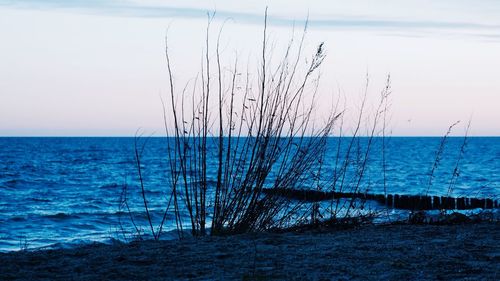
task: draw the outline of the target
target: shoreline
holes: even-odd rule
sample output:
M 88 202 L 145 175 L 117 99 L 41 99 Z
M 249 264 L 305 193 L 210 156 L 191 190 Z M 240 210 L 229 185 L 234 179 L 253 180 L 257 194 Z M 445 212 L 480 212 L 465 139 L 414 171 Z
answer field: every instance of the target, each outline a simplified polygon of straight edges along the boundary
M 367 225 L 344 229 L 327 229 L 280 233 L 260 233 L 159 241 L 139 241 L 126 244 L 92 244 L 70 249 L 41 250 L 0 253 L 0 280 L 99 280 L 106 279 L 135 280 L 243 280 L 332 280 L 381 280 L 432 280 L 441 279 L 496 280 L 500 275 L 500 222 L 483 222 L 456 225 Z

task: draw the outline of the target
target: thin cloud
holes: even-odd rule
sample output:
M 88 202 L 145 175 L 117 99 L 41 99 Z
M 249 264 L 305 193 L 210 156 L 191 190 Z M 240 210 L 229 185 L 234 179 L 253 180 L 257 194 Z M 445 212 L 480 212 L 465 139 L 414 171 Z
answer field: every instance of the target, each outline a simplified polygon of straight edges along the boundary
M 137 3 L 126 3 L 114 1 L 67 1 L 57 0 L 37 1 L 33 0 L 19 1 L 12 1 L 0 0 L 0 6 L 20 9 L 43 10 L 65 10 L 78 13 L 104 15 L 132 17 L 157 18 L 166 18 L 170 17 L 181 18 L 206 18 L 207 9 L 156 5 L 145 5 Z M 500 31 L 500 25 L 469 22 L 423 21 L 416 20 L 410 21 L 366 18 L 343 16 L 336 19 L 309 19 L 309 25 L 313 27 L 361 30 L 392 31 L 401 35 L 401 31 L 435 31 L 457 33 L 464 35 L 479 33 L 495 39 Z M 216 15 L 220 18 L 232 18 L 241 23 L 261 24 L 263 20 L 263 14 L 218 10 Z M 269 15 L 268 22 L 275 25 L 290 25 L 304 22 L 306 20 Z

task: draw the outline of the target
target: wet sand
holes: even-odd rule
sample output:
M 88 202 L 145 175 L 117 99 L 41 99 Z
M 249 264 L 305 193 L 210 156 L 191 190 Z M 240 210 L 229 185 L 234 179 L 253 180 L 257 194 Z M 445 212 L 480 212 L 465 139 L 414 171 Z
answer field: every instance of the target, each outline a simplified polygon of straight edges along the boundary
M 74 249 L 12 252 L 0 254 L 0 280 L 500 280 L 500 222 L 490 222 L 455 225 L 372 225 L 346 229 L 328 229 L 298 232 L 249 234 L 221 237 L 190 238 L 179 241 L 147 241 L 113 245 L 93 244 Z

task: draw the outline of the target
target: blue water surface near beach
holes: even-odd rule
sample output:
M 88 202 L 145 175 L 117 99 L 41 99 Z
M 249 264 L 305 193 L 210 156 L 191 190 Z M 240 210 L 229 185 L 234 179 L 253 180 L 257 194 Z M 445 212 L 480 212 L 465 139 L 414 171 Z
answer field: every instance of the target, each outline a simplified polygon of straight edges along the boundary
M 140 190 L 134 156 L 134 138 L 24 138 L 0 138 L 0 251 L 17 250 L 24 247 L 35 248 L 50 245 L 69 245 L 92 241 L 108 241 L 112 239 L 121 239 L 135 232 L 130 222 L 129 212 L 120 207 L 120 197 L 125 186 L 127 187 L 130 211 L 139 227 L 146 229 L 145 218 L 139 194 Z M 437 137 L 393 137 L 386 139 L 387 193 L 408 194 L 425 194 L 428 190 L 431 195 L 446 195 L 464 138 L 449 138 L 431 186 L 429 177 L 441 139 Z M 459 165 L 459 176 L 453 190 L 452 196 L 491 197 L 496 198 L 500 193 L 500 138 L 490 137 L 474 137 L 468 139 L 465 151 Z M 170 193 L 168 177 L 169 172 L 167 138 L 149 138 L 142 157 L 147 193 L 154 221 L 160 221 Z M 376 137 L 362 183 L 363 189 L 375 193 L 383 193 L 381 139 Z M 334 166 L 338 138 L 330 138 L 328 142 L 328 149 L 324 161 L 323 174 L 332 173 Z M 215 179 L 216 157 L 211 157 L 208 162 L 212 172 L 209 176 Z M 166 230 L 173 230 L 175 226 L 169 213 Z M 350 138 L 342 138 L 343 143 L 348 143 Z

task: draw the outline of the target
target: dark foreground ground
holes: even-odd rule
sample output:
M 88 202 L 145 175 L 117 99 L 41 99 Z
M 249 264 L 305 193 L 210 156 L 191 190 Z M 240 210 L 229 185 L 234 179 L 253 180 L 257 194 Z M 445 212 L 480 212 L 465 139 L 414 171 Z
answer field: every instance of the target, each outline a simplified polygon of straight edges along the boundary
M 177 280 L 182 279 L 215 280 L 411 280 L 500 280 L 500 222 L 443 226 L 419 225 L 366 226 L 350 229 L 278 234 L 274 233 L 184 240 L 180 241 L 145 242 L 117 245 L 91 245 L 69 250 L 28 251 L 0 254 L 0 280 L 110 280 Z

